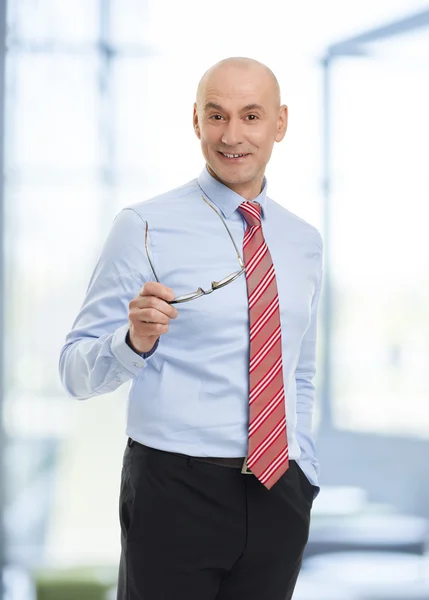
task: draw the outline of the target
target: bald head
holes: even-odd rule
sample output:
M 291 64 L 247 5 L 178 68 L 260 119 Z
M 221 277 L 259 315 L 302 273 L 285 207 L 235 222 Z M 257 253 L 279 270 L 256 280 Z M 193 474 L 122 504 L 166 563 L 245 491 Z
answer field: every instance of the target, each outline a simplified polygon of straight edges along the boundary
M 206 91 L 212 87 L 218 87 L 222 79 L 227 80 L 229 75 L 233 74 L 234 70 L 239 70 L 244 71 L 249 79 L 255 81 L 256 86 L 266 88 L 275 103 L 276 107 L 280 107 L 280 87 L 277 79 L 273 72 L 264 64 L 254 59 L 243 57 L 230 57 L 220 61 L 206 71 L 200 81 L 197 90 L 197 105 L 202 105 Z

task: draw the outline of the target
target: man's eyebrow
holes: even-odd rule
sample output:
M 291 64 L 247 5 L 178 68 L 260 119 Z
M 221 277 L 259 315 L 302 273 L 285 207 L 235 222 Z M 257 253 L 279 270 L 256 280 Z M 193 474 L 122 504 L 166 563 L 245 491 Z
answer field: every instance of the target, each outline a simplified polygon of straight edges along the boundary
M 259 104 L 253 103 L 245 106 L 242 110 L 242 112 L 245 112 L 253 110 L 259 110 L 264 113 L 266 112 L 263 106 Z
M 245 112 L 253 110 L 259 110 L 264 113 L 266 113 L 266 111 L 262 105 L 256 103 L 252 103 L 243 107 L 240 112 Z M 216 103 L 212 102 L 207 102 L 204 108 L 205 110 L 206 111 L 211 109 L 216 110 L 221 112 L 225 110 L 222 106 Z
M 206 111 L 210 109 L 218 110 L 219 111 L 223 111 L 224 109 L 220 105 L 213 102 L 207 102 L 204 108 L 205 110 Z

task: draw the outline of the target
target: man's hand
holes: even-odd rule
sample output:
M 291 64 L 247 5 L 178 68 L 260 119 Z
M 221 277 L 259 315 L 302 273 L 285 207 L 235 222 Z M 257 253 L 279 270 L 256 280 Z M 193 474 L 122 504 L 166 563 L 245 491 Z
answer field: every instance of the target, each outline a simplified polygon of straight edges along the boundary
M 150 351 L 159 337 L 168 331 L 170 320 L 178 317 L 178 311 L 171 305 L 167 303 L 173 300 L 175 296 L 173 290 L 160 283 L 154 282 L 147 282 L 136 297 L 129 303 L 129 341 L 133 350 L 140 354 L 145 353 Z

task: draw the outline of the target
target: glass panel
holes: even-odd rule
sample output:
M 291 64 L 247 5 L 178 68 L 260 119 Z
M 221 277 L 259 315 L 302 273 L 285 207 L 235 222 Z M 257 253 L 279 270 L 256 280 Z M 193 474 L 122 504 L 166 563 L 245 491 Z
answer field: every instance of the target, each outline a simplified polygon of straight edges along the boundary
M 6 189 L 6 237 L 7 267 L 6 344 L 8 351 L 5 356 L 6 387 L 24 393 L 51 395 L 59 394 L 60 386 L 57 371 L 58 353 L 63 343 L 65 335 L 78 309 L 93 266 L 106 231 L 100 225 L 103 221 L 103 215 L 100 190 L 95 185 L 41 186 L 17 184 Z
M 30 54 L 20 55 L 14 54 L 9 57 L 7 76 L 7 84 L 10 90 L 7 107 L 10 118 L 8 122 L 8 134 L 12 142 L 8 154 L 8 164 L 14 169 L 27 169 L 34 170 L 36 175 L 40 176 L 39 168 L 59 169 L 66 170 L 72 168 L 93 168 L 99 165 L 99 102 L 97 86 L 97 62 L 95 57 L 76 57 L 52 55 L 47 56 Z
M 104 223 L 100 190 L 97 181 L 80 185 L 70 182 L 64 186 L 9 183 L 5 191 L 5 251 L 6 255 L 5 294 L 4 371 L 5 375 L 4 428 L 9 441 L 7 465 L 8 489 L 5 518 L 7 526 L 9 559 L 31 564 L 40 564 L 52 519 L 52 502 L 59 461 L 64 442 L 74 429 L 76 409 L 60 386 L 57 366 L 60 348 L 79 307 L 106 230 Z
M 58 2 L 58 0 L 8 0 L 10 35 L 11 42 L 23 42 L 76 43 L 95 42 L 97 38 L 99 29 L 99 12 L 100 0 L 74 0 L 70 2 Z
M 124 207 L 146 200 L 155 195 L 151 193 L 153 191 L 148 185 L 146 180 L 137 176 L 133 178 L 128 175 L 127 177 L 119 178 L 117 181 L 117 186 L 114 201 L 112 204 L 112 212 L 119 212 Z
M 145 59 L 137 58 L 128 58 L 115 60 L 114 71 L 115 139 L 116 143 L 115 150 L 117 166 L 121 169 L 134 170 L 141 177 L 150 178 L 150 144 L 148 140 L 152 140 L 153 127 L 158 115 L 150 112 L 150 103 L 148 99 L 150 91 L 146 77 L 146 68 Z
M 111 38 L 114 45 L 136 45 L 141 48 L 148 45 L 148 37 L 151 33 L 151 29 L 149 19 L 148 0 L 110 0 L 110 26 Z
M 124 177 L 129 170 L 134 171 L 134 177 L 143 177 L 147 187 L 157 193 L 182 185 L 184 181 L 191 179 L 199 173 L 203 165 L 199 143 L 195 136 L 192 125 L 192 109 L 195 98 L 196 82 L 189 73 L 178 72 L 176 62 L 172 59 L 148 58 L 119 58 L 114 65 L 114 88 L 116 159 L 118 167 L 124 171 Z M 175 93 L 183 85 L 183 92 Z
M 426 367 L 429 361 L 429 247 L 426 242 L 429 213 L 428 197 L 427 140 L 429 136 L 429 88 L 426 84 L 425 72 L 414 65 L 404 70 L 391 63 L 348 60 L 338 68 L 334 91 L 334 178 L 332 246 L 335 298 L 333 313 L 335 326 L 333 360 L 335 420 L 338 426 L 350 429 L 429 436 L 429 413 L 426 408 L 429 389 Z

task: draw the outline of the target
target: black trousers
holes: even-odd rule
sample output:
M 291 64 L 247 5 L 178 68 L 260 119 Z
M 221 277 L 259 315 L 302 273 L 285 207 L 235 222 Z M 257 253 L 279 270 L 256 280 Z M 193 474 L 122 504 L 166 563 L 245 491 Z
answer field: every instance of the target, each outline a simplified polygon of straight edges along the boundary
M 245 475 L 238 469 L 204 463 L 191 458 L 148 448 L 132 441 L 126 448 L 123 464 L 120 498 L 120 514 L 122 550 L 119 571 L 118 600 L 291 600 L 301 565 L 303 552 L 308 539 L 313 487 L 295 461 L 290 461 L 290 468 L 269 491 L 252 475 Z

